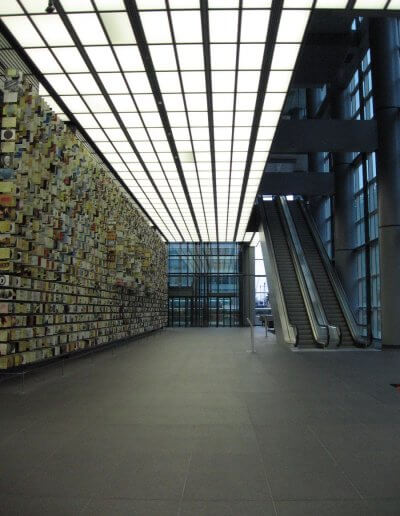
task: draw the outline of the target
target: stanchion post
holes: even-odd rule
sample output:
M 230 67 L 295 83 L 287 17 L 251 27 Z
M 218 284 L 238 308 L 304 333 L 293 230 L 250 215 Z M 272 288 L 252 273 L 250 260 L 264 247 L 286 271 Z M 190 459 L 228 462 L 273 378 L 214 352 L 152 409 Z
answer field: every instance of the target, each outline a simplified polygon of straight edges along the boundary
M 21 375 L 22 377 L 21 390 L 21 394 L 24 394 L 25 390 L 25 371 L 23 371 Z

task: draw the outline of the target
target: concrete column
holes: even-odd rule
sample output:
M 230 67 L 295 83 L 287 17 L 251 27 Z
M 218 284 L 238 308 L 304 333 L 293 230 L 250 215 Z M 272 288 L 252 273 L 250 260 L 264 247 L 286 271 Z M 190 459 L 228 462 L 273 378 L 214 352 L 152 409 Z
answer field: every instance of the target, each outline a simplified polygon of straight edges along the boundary
M 382 346 L 400 346 L 400 318 L 399 314 L 400 300 L 400 263 L 399 259 L 400 247 L 400 118 L 399 114 L 400 100 L 400 76 L 398 48 L 399 44 L 397 33 L 397 20 L 393 18 L 385 18 L 370 19 L 370 42 L 372 66 L 372 80 L 374 95 L 374 105 L 378 128 L 377 173 L 378 191 L 380 264 L 381 286 L 382 330 Z
M 353 181 L 350 167 L 352 160 L 352 154 L 347 152 L 338 152 L 333 154 L 333 168 L 335 176 L 334 219 L 334 250 L 335 266 L 344 288 L 347 294 L 352 309 L 355 310 L 357 301 L 356 275 L 356 271 L 353 253 L 354 243 Z M 331 91 L 332 105 L 332 118 L 339 119 L 348 119 L 346 91 L 342 89 L 336 89 Z
M 243 274 L 242 287 L 242 304 L 241 302 L 242 309 L 243 325 L 248 326 L 247 318 L 249 318 L 253 325 L 255 324 L 254 314 L 255 306 L 255 281 L 254 277 L 255 269 L 255 252 L 254 247 L 247 246 L 243 246 L 242 259 L 242 270 Z

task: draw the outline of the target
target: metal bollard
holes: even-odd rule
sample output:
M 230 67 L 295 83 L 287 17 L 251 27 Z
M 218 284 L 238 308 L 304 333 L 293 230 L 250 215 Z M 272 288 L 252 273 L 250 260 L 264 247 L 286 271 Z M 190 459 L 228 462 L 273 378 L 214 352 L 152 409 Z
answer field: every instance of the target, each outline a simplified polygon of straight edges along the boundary
M 248 322 L 250 326 L 251 336 L 251 350 L 248 351 L 252 353 L 253 353 L 257 352 L 255 350 L 254 331 L 254 328 L 249 318 L 247 318 L 247 322 Z

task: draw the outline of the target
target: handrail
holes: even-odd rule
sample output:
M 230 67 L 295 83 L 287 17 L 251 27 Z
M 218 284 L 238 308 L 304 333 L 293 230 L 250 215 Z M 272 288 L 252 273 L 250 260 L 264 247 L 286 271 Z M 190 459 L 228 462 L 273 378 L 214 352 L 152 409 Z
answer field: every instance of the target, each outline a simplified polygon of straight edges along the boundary
M 287 240 L 292 257 L 297 276 L 313 334 L 315 341 L 324 347 L 333 346 L 338 346 L 341 338 L 340 330 L 335 326 L 331 325 L 328 321 L 313 277 L 305 256 L 296 228 L 285 197 L 279 195 L 278 204 L 284 221 L 283 225 L 287 235 Z
M 255 349 L 254 334 L 254 330 L 253 325 L 251 322 L 249 318 L 247 318 L 247 321 L 250 327 L 251 335 L 251 353 L 255 353 Z
M 332 265 L 322 241 L 318 230 L 314 220 L 305 205 L 303 201 L 299 202 L 299 203 L 315 242 L 324 266 L 329 278 L 342 311 L 352 337 L 355 343 L 366 348 L 370 344 L 367 339 L 362 336 L 362 328 L 367 326 L 357 322 L 342 284 L 336 271 Z
M 270 232 L 269 230 L 267 216 L 264 207 L 264 203 L 262 203 L 260 209 L 261 218 L 263 231 L 260 231 L 260 242 L 266 269 L 269 268 L 266 275 L 271 276 L 272 281 L 271 282 L 272 292 L 274 295 L 276 306 L 276 318 L 279 318 L 281 330 L 283 335 L 283 339 L 287 344 L 297 346 L 298 344 L 298 332 L 296 327 L 290 322 L 280 277 L 275 253 Z

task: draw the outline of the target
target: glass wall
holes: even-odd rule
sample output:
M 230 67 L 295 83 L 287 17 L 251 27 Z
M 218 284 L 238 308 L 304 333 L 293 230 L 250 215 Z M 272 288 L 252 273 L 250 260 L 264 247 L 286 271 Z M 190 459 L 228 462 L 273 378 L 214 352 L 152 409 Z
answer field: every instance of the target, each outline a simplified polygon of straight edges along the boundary
M 381 339 L 380 286 L 378 232 L 377 180 L 376 175 L 376 160 L 375 153 L 354 153 L 351 171 L 353 178 L 353 217 L 355 241 L 355 253 L 357 280 L 357 314 L 359 323 L 365 325 L 365 334 L 369 333 L 375 339 Z M 368 120 L 374 117 L 372 82 L 371 75 L 371 62 L 370 51 L 368 50 L 353 77 L 348 88 L 351 118 L 361 120 Z
M 260 242 L 259 242 L 254 246 L 255 267 L 255 274 L 254 278 L 255 286 L 255 315 L 254 320 L 256 325 L 261 325 L 260 315 L 266 314 L 270 308 L 269 293 L 268 285 Z
M 237 326 L 241 324 L 240 317 L 240 268 L 241 246 L 236 243 L 170 243 L 169 248 L 169 326 Z

